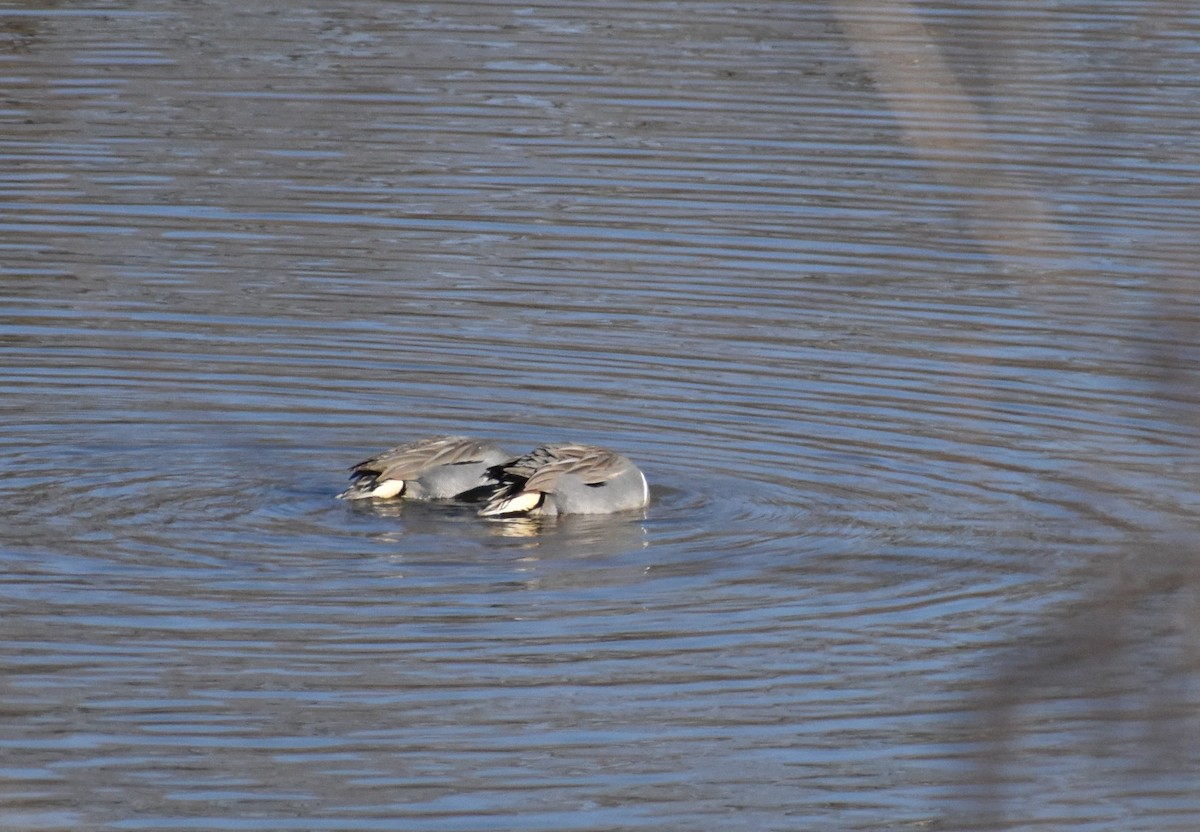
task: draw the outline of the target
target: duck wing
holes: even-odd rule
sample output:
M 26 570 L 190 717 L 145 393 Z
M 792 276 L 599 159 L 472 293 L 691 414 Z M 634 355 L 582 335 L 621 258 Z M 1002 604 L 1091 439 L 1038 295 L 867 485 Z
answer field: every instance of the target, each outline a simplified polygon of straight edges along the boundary
M 351 468 L 352 478 L 373 477 L 384 479 L 406 480 L 415 479 L 428 470 L 441 466 L 484 461 L 490 449 L 489 444 L 464 436 L 435 436 L 421 439 L 394 447 L 355 465 Z
M 480 513 L 484 516 L 529 512 L 541 507 L 545 494 L 553 493 L 562 478 L 569 475 L 578 477 L 586 484 L 601 484 L 633 466 L 627 458 L 603 448 L 573 443 L 540 446 L 529 453 L 489 469 L 489 475 L 497 481 Z

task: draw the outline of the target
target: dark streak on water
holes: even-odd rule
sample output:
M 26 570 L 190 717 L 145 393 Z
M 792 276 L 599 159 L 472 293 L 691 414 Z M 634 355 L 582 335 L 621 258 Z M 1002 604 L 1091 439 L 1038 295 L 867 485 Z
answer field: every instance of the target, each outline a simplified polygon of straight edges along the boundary
M 130 0 L 71 10 L 54 3 L 0 3 L 0 468 L 6 532 L 0 542 L 0 792 L 6 829 L 864 829 L 962 826 L 960 799 L 987 785 L 962 776 L 983 739 L 971 727 L 999 661 L 1136 539 L 1195 532 L 1196 435 L 1157 367 L 1196 322 L 1198 15 L 1178 5 L 1130 3 L 928 7 L 921 19 L 988 131 L 989 159 L 953 117 L 915 138 L 850 33 L 904 6 L 667 4 L 346 3 L 318 8 L 272 0 L 192 5 Z M 374 511 L 333 501 L 348 464 L 391 442 L 439 431 L 479 433 L 519 448 L 562 437 L 624 449 L 651 475 L 656 500 L 644 517 L 526 529 L 431 505 Z M 1129 774 L 1137 751 L 1099 751 L 1084 739 L 1125 737 L 1141 716 L 1102 707 L 1112 690 L 1044 694 L 1007 777 L 1009 828 L 1192 829 L 1200 815 L 1194 749 L 1173 758 L 1172 769 Z M 1017 196 L 1044 207 L 1055 226 L 1042 250 L 980 238 L 979 211 Z

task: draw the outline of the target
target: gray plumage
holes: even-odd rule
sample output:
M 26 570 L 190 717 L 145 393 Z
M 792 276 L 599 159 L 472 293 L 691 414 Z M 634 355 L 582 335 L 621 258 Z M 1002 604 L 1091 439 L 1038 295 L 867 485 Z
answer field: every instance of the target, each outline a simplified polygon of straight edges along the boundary
M 437 436 L 422 439 L 395 447 L 357 464 L 351 470 L 352 485 L 338 496 L 343 499 L 390 499 L 397 498 L 421 500 L 462 498 L 472 491 L 497 482 L 486 473 L 491 468 L 510 458 L 510 454 L 495 445 L 463 436 Z
M 649 490 L 644 474 L 627 458 L 604 448 L 574 443 L 543 445 L 525 455 L 496 466 L 488 474 L 497 481 L 480 512 L 480 516 L 499 516 L 517 514 L 540 516 L 567 514 L 602 514 L 641 508 L 649 502 Z

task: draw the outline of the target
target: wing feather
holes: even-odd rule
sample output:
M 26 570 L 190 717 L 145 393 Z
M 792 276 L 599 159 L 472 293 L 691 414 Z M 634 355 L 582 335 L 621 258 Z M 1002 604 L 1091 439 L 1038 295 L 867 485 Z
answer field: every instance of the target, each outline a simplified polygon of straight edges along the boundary
M 488 447 L 485 443 L 463 436 L 436 436 L 421 439 L 392 448 L 355 465 L 352 469 L 352 477 L 374 476 L 383 479 L 411 480 L 418 477 L 427 470 L 438 466 L 483 461 L 488 453 Z
M 575 443 L 542 445 L 525 455 L 493 468 L 491 472 L 498 482 L 481 514 L 488 515 L 522 511 L 537 507 L 541 501 L 524 495 L 539 495 L 553 492 L 561 479 L 568 475 L 577 476 L 587 484 L 601 484 L 629 469 L 633 465 L 627 458 L 603 448 Z

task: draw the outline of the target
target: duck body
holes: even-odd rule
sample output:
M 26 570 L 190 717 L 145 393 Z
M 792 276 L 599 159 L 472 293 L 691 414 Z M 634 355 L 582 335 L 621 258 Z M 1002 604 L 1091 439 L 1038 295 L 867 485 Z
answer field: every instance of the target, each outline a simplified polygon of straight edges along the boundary
M 649 490 L 645 476 L 629 458 L 597 446 L 572 443 L 542 445 L 529 453 L 494 466 L 486 474 L 496 483 L 487 489 L 486 504 L 479 512 L 482 517 L 511 515 L 550 516 L 570 514 L 605 514 L 642 508 L 649 502 Z
M 433 436 L 397 446 L 357 464 L 351 470 L 352 485 L 338 496 L 343 499 L 390 499 L 431 500 L 463 498 L 472 493 L 481 494 L 497 482 L 487 473 L 496 466 L 511 458 L 510 454 L 493 444 L 464 436 Z

